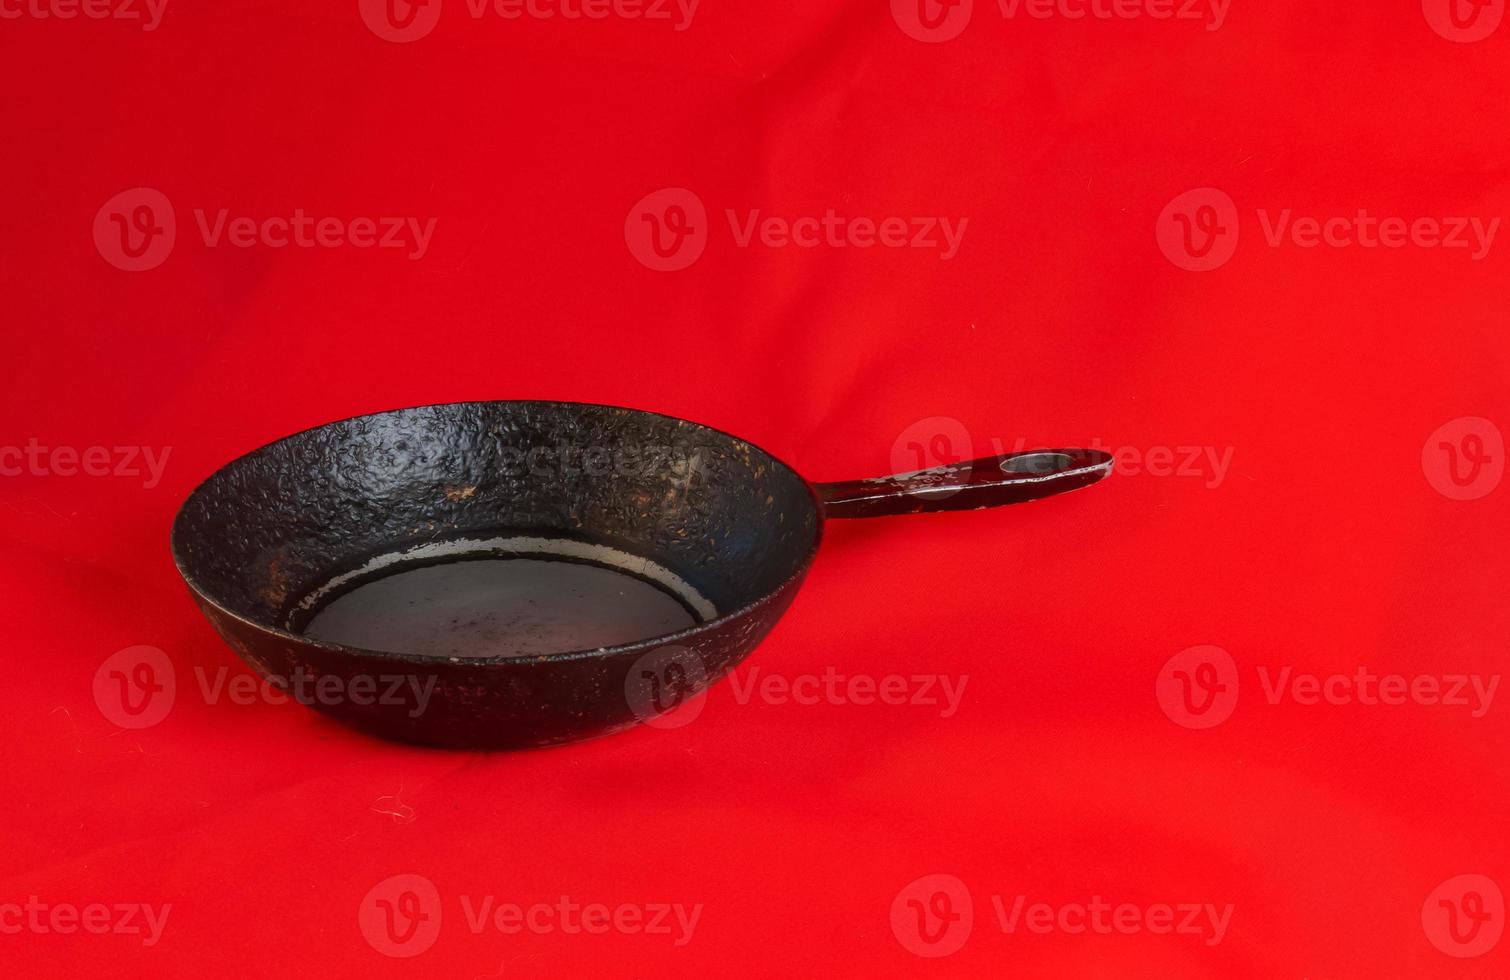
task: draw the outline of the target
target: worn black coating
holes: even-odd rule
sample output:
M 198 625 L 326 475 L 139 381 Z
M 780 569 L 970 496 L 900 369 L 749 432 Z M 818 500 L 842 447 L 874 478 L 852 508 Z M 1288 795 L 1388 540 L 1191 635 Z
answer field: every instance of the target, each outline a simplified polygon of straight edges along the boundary
M 647 412 L 575 402 L 457 402 L 342 420 L 285 438 L 231 462 L 193 492 L 176 518 L 172 535 L 175 560 L 197 602 L 226 641 L 264 676 L 288 683 L 295 696 L 349 724 L 389 738 L 434 746 L 517 749 L 589 738 L 663 716 L 731 670 L 761 641 L 791 602 L 817 550 L 824 519 L 978 509 L 1030 501 L 1089 486 L 1111 473 L 1112 457 L 1098 450 L 1053 449 L 961 461 L 911 473 L 811 486 L 792 469 L 753 445 L 706 426 Z M 437 543 L 520 537 L 572 542 L 579 560 L 601 545 L 657 565 L 628 568 L 677 593 L 689 610 L 711 601 L 704 623 L 669 635 L 617 646 L 542 655 L 448 656 L 363 649 L 302 636 L 300 630 L 338 591 L 404 565 L 374 571 L 368 563 L 414 549 L 405 560 L 457 560 L 432 554 Z
M 578 403 L 510 401 L 457 403 L 399 410 L 334 422 L 280 440 L 232 461 L 193 491 L 173 523 L 174 558 L 198 604 L 227 643 L 262 674 L 277 679 L 334 675 L 346 692 L 358 678 L 374 678 L 383 697 L 312 699 L 312 705 L 344 722 L 385 737 L 432 746 L 515 749 L 571 741 L 626 728 L 643 719 L 643 705 L 634 703 L 631 668 L 666 646 L 696 660 L 685 696 L 725 675 L 762 640 L 792 600 L 817 549 L 823 519 L 813 489 L 791 468 L 749 443 L 702 425 L 647 412 Z M 358 649 L 302 637 L 300 602 L 336 576 L 355 570 L 374 557 L 433 541 L 521 534 L 603 544 L 652 560 L 679 574 L 718 609 L 717 618 L 674 635 L 600 650 L 462 660 Z M 416 678 L 390 690 L 386 677 Z M 435 680 L 424 702 L 416 696 Z

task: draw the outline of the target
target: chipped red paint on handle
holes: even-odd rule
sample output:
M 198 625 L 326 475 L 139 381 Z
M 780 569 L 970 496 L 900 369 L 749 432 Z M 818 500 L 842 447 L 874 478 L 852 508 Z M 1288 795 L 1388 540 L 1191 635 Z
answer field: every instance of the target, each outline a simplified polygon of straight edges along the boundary
M 994 507 L 1040 499 L 1092 485 L 1111 473 L 1112 457 L 1105 452 L 1081 449 L 1055 449 L 995 456 L 891 476 L 815 485 L 827 518 L 851 518 Z

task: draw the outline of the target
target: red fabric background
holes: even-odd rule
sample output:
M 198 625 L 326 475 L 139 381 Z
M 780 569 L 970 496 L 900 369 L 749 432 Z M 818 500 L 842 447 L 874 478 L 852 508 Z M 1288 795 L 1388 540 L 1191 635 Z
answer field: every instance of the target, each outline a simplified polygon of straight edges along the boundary
M 0 934 L 7 976 L 104 975 L 996 975 L 1134 977 L 1503 977 L 1510 942 L 1466 959 L 1441 952 L 1432 890 L 1464 873 L 1509 886 L 1507 706 L 1312 704 L 1266 699 L 1259 672 L 1495 675 L 1505 660 L 1508 486 L 1464 502 L 1438 492 L 1445 442 L 1496 454 L 1439 427 L 1464 416 L 1510 425 L 1507 250 L 1269 245 L 1259 215 L 1495 217 L 1507 213 L 1509 24 L 1473 42 L 1434 30 L 1442 4 L 1233 3 L 1223 20 L 1008 16 L 982 0 L 957 38 L 916 41 L 883 0 L 752 7 L 704 0 L 687 30 L 650 19 L 474 16 L 449 0 L 429 36 L 394 44 L 365 27 L 356 5 L 169 4 L 154 31 L 127 20 L 41 18 L 7 0 L 3 49 L 5 385 L 0 386 L 0 445 L 170 449 L 162 479 L 23 474 L 0 479 L 0 582 L 7 605 L 0 902 L 172 904 L 163 935 Z M 192 671 L 244 670 L 192 606 L 168 555 L 168 523 L 189 489 L 226 459 L 290 431 L 368 410 L 479 398 L 575 398 L 671 412 L 748 437 L 818 480 L 876 475 L 956 420 L 978 455 L 1019 444 L 1100 444 L 1141 460 L 1186 446 L 1232 453 L 1225 475 L 1122 473 L 1093 490 L 1016 509 L 834 524 L 798 603 L 739 673 L 967 676 L 960 707 L 739 702 L 724 682 L 694 724 L 545 751 L 492 755 L 419 751 L 358 736 L 299 706 L 205 704 Z M 969 219 L 956 256 L 925 248 L 739 246 L 724 213 Z M 205 244 L 193 213 L 435 218 L 429 250 Z M 471 931 L 461 901 L 703 904 L 694 936 Z M 1232 905 L 1224 936 L 1004 931 L 991 905 L 1028 902 Z M 102 714 L 91 685 L 107 656 L 138 644 L 163 649 L 179 677 L 175 707 L 159 725 L 123 731 Z M 370 889 L 396 874 L 423 875 L 440 894 L 441 933 L 416 959 L 389 958 L 365 939 L 357 915 Z M 625 244 L 635 202 L 666 187 L 690 189 L 708 210 L 706 251 L 683 271 L 651 271 Z M 1161 711 L 1155 681 L 1176 653 L 1207 644 L 1229 652 L 1241 685 L 1230 720 L 1194 731 Z M 120 271 L 90 232 L 107 200 L 142 186 L 172 201 L 178 238 L 158 268 Z M 1167 204 L 1200 187 L 1229 195 L 1242 233 L 1229 262 L 1193 272 L 1165 257 L 1156 230 Z M 916 956 L 890 910 L 908 883 L 935 873 L 955 876 L 974 900 L 974 929 L 951 956 Z

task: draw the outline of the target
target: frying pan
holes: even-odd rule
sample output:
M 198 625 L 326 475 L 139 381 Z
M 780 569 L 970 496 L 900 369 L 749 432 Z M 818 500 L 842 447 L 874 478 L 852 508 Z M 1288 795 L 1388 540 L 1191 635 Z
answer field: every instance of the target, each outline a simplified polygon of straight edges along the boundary
M 746 657 L 786 611 L 818 551 L 824 520 L 989 507 L 1032 500 L 1091 485 L 1111 472 L 1108 453 L 1078 449 L 1011 454 L 874 479 L 813 485 L 767 451 L 711 427 L 651 412 L 572 402 L 487 401 L 410 408 L 336 421 L 272 442 L 225 465 L 192 492 L 175 518 L 171 539 L 175 562 L 197 604 L 229 647 L 287 694 L 363 731 L 410 743 L 466 749 L 524 748 L 581 740 L 643 723 L 663 724 Z

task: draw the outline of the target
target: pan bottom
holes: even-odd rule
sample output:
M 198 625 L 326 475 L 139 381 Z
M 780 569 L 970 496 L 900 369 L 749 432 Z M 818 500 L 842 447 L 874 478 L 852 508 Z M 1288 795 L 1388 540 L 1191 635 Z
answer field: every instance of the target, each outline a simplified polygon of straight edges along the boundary
M 684 581 L 655 563 L 603 546 L 535 538 L 500 539 L 433 544 L 376 559 L 357 571 L 333 580 L 301 603 L 308 619 L 300 632 L 314 639 L 368 650 L 463 659 L 503 656 L 536 656 L 625 644 L 677 632 L 714 617 L 717 610 Z

